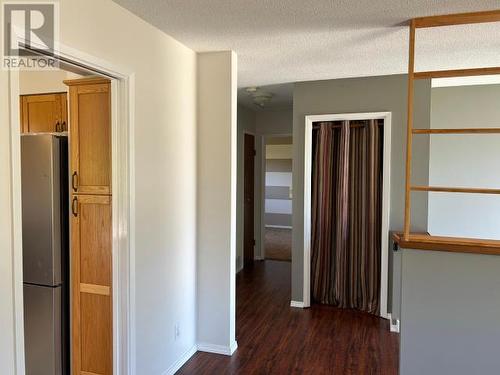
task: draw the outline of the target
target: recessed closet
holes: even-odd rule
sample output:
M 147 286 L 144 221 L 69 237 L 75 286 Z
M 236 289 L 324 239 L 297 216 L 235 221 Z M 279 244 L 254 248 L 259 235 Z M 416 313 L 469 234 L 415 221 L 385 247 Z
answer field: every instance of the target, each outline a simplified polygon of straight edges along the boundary
M 358 310 L 379 315 L 380 306 L 382 207 L 384 121 L 380 120 L 364 120 L 360 121 L 343 121 L 317 122 L 313 124 L 312 143 L 311 218 L 311 298 L 313 302 Z

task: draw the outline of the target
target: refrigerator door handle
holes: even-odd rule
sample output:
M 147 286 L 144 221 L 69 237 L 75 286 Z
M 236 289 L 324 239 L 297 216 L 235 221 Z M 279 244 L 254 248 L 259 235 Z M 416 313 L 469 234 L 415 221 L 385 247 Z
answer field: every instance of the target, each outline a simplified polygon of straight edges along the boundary
M 77 217 L 78 215 L 78 200 L 76 196 L 74 196 L 72 202 L 72 213 L 74 217 Z
M 74 192 L 77 192 L 78 188 L 78 175 L 76 171 L 72 174 L 72 187 Z

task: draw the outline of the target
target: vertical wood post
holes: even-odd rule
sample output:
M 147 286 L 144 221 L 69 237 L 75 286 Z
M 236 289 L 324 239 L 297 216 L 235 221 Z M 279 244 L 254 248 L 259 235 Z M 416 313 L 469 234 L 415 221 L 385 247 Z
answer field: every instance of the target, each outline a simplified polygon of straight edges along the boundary
M 408 87 L 407 119 L 407 136 L 406 159 L 406 174 L 405 197 L 404 235 L 404 240 L 409 240 L 411 220 L 411 173 L 412 151 L 413 123 L 414 74 L 415 37 L 415 21 L 411 20 L 410 24 L 409 43 Z

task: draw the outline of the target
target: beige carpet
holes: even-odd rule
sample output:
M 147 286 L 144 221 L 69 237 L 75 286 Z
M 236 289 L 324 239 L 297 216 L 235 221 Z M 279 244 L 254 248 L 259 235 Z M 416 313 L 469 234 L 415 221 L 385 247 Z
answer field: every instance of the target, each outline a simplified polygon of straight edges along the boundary
M 265 228 L 265 259 L 291 261 L 292 229 L 270 228 Z

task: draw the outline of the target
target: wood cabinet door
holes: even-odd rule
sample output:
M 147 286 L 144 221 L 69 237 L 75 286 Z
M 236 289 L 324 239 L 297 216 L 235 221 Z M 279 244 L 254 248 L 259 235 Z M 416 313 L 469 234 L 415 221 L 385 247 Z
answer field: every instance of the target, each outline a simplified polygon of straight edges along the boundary
M 111 197 L 100 195 L 72 195 L 71 234 L 71 288 L 72 306 L 71 310 L 72 324 L 72 374 L 112 375 L 113 348 L 112 321 L 112 236 Z
M 26 133 L 51 132 L 57 132 L 64 131 L 64 126 L 67 122 L 66 97 L 66 93 L 53 93 L 55 94 L 25 95 L 20 97 L 21 113 L 21 132 Z
M 111 194 L 111 125 L 110 102 L 110 83 L 101 83 L 81 84 L 82 80 L 78 80 L 79 84 L 72 84 L 70 80 L 65 82 L 70 86 L 69 93 L 70 115 L 71 168 L 73 192 L 79 194 Z

